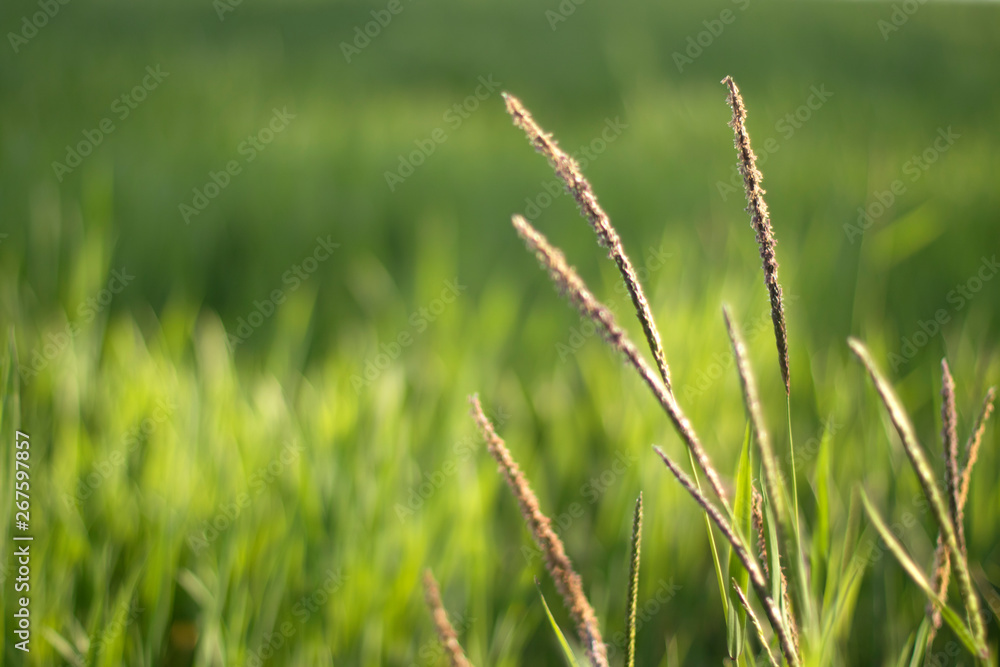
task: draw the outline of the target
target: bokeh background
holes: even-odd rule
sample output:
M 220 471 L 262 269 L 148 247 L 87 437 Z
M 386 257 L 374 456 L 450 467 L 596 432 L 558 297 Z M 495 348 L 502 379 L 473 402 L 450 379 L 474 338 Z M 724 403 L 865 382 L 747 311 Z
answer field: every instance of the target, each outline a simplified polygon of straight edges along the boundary
M 1000 379 L 997 265 L 1000 157 L 1000 9 L 992 2 L 459 2 L 182 2 L 3 3 L 0 21 L 0 311 L 10 338 L 4 391 L 2 528 L 13 534 L 10 485 L 14 428 L 31 436 L 32 652 L 15 650 L 12 541 L 3 540 L 3 664 L 210 665 L 430 665 L 442 662 L 419 586 L 422 568 L 433 567 L 470 658 L 477 665 L 560 664 L 533 577 L 568 632 L 568 620 L 520 517 L 467 415 L 466 396 L 477 391 L 566 542 L 610 642 L 623 629 L 631 507 L 641 490 L 646 500 L 638 664 L 719 664 L 725 655 L 725 626 L 701 515 L 649 450 L 653 442 L 683 459 L 682 445 L 645 389 L 561 299 L 508 224 L 512 213 L 526 213 L 638 337 L 617 273 L 549 169 L 503 112 L 502 89 L 517 94 L 568 151 L 587 159 L 586 172 L 644 277 L 681 402 L 725 476 L 734 473 L 746 423 L 720 314 L 725 301 L 745 328 L 778 451 L 787 450 L 786 413 L 757 251 L 738 182 L 722 76 L 733 75 L 743 91 L 778 240 L 791 343 L 791 427 L 799 452 L 799 491 L 804 523 L 817 535 L 816 485 L 830 480 L 829 553 L 872 549 L 870 530 L 843 544 L 851 496 L 861 484 L 893 521 L 914 512 L 919 520 L 901 538 L 920 563 L 930 568 L 936 527 L 915 500 L 919 486 L 845 338 L 864 338 L 896 384 L 940 470 L 939 361 L 947 355 L 956 376 L 963 439 L 987 387 Z M 923 614 L 923 600 L 890 556 L 873 557 L 855 592 L 853 618 L 840 631 L 837 664 L 894 664 Z M 988 428 L 967 511 L 970 558 L 993 585 L 1000 585 L 997 429 Z

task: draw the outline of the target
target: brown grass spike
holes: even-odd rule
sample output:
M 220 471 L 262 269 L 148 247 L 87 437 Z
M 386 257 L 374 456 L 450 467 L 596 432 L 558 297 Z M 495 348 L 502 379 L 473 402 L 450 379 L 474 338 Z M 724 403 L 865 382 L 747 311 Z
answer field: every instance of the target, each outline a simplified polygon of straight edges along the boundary
M 966 461 L 958 485 L 957 511 L 956 528 L 961 531 L 961 545 L 964 552 L 964 509 L 968 495 L 972 469 L 976 461 L 986 423 L 992 413 L 996 389 L 991 387 L 987 392 L 980 412 L 966 446 Z M 944 539 L 943 533 L 939 530 L 935 555 L 933 584 L 939 597 L 945 600 L 950 581 L 951 563 Z M 927 610 L 930 615 L 932 624 L 927 640 L 927 647 L 931 645 L 942 622 L 941 611 L 932 603 L 928 603 Z
M 538 546 L 545 555 L 546 565 L 576 626 L 578 636 L 585 649 L 591 664 L 595 667 L 608 667 L 608 659 L 595 614 L 583 591 L 582 581 L 574 570 L 560 539 L 551 526 L 551 521 L 540 510 L 538 501 L 528 482 L 483 411 L 477 395 L 470 396 L 471 412 L 486 443 L 489 452 L 497 462 L 500 470 L 517 500 L 523 517 Z
M 430 569 L 424 571 L 423 580 L 425 595 L 425 599 L 432 616 L 439 639 L 449 659 L 449 664 L 453 667 L 472 667 L 471 663 L 467 660 L 458 641 L 456 632 L 448 620 L 446 611 L 443 606 L 438 585 Z
M 756 159 L 745 124 L 747 112 L 738 88 L 732 78 L 727 76 L 722 82 L 729 88 L 729 94 L 727 100 L 733 111 L 733 117 L 730 124 L 734 131 L 740 172 L 743 177 L 748 204 L 746 211 L 750 214 L 763 265 L 765 284 L 768 290 L 771 306 L 771 312 L 781 372 L 787 394 L 790 393 L 790 381 L 787 337 L 782 290 L 778 280 L 778 265 L 775 252 L 776 239 L 770 222 L 768 208 L 763 196 L 765 192 L 761 185 L 763 176 L 756 166 Z
M 624 250 L 619 236 L 605 212 L 599 204 L 590 184 L 584 176 L 575 160 L 565 153 L 551 137 L 540 128 L 524 105 L 513 95 L 503 93 L 506 108 L 517 127 L 523 130 L 535 148 L 546 157 L 557 175 L 565 183 L 567 190 L 577 202 L 581 212 L 593 228 L 601 245 L 608 248 L 610 256 L 615 262 L 623 278 L 666 388 L 671 391 L 670 373 L 666 361 L 659 333 L 643 290 L 630 260 Z
M 591 294 L 577 274 L 567 263 L 562 253 L 551 246 L 545 237 L 531 226 L 522 216 L 514 215 L 512 222 L 529 249 L 547 269 L 558 288 L 577 308 L 583 316 L 593 321 L 604 338 L 613 347 L 621 352 L 646 382 L 670 418 L 677 431 L 687 445 L 698 465 L 705 473 L 715 494 L 719 497 L 727 512 L 731 512 L 721 481 L 693 428 L 674 397 L 649 366 L 625 332 L 617 324 L 612 313 Z

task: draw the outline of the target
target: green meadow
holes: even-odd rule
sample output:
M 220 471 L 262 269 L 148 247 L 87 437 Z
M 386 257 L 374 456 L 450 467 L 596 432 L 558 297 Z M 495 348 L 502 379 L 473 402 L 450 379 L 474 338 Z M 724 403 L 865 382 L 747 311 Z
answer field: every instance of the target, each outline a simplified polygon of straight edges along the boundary
M 676 396 L 732 493 L 748 423 L 721 309 L 727 303 L 756 373 L 765 420 L 784 475 L 793 476 L 813 598 L 828 633 L 803 641 L 815 665 L 907 665 L 928 603 L 860 506 L 862 489 L 922 571 L 932 571 L 938 527 L 898 436 L 848 338 L 862 339 L 908 410 L 939 484 L 943 478 L 940 360 L 946 357 L 955 376 L 959 442 L 964 446 L 988 388 L 1000 383 L 1000 188 L 1000 9 L 993 3 L 929 2 L 506 2 L 295 2 L 5 2 L 0 12 L 0 309 L 2 364 L 0 539 L 0 661 L 5 665 L 445 665 L 420 583 L 431 567 L 460 642 L 475 666 L 565 664 L 534 580 L 583 665 L 570 618 L 506 484 L 469 415 L 468 396 L 475 392 L 553 522 L 598 617 L 613 666 L 623 664 L 633 506 L 642 491 L 644 510 L 636 644 L 636 665 L 728 664 L 727 627 L 704 516 L 650 447 L 655 444 L 687 468 L 685 446 L 642 381 L 562 297 L 510 225 L 519 212 L 548 237 L 638 344 L 644 338 L 619 274 L 552 170 L 505 113 L 502 91 L 514 93 L 581 166 L 632 258 L 659 326 Z M 725 75 L 740 85 L 776 236 L 790 347 L 790 401 L 779 372 L 768 300 L 734 151 Z M 968 556 L 995 661 L 1000 629 L 1000 433 L 993 418 L 986 428 L 964 513 Z M 947 624 L 927 652 L 932 665 L 974 664 Z M 29 528 L 17 526 L 18 451 L 28 451 Z M 739 664 L 767 664 L 754 636 Z M 23 545 L 30 545 L 28 590 L 18 590 Z M 30 648 L 16 633 L 29 596 Z M 948 601 L 963 609 L 955 583 Z

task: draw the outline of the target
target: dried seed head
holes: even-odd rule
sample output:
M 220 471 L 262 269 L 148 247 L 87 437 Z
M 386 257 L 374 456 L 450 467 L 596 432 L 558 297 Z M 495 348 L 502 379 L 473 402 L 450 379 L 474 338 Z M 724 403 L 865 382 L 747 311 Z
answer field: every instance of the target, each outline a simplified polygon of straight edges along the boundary
M 687 445 L 698 465 L 705 473 L 713 490 L 720 499 L 728 513 L 730 507 L 720 479 L 689 421 L 684 414 L 672 393 L 667 389 L 643 358 L 624 330 L 618 326 L 612 313 L 593 296 L 559 250 L 551 246 L 545 237 L 531 226 L 522 216 L 514 215 L 512 222 L 529 249 L 547 269 L 558 288 L 577 308 L 583 316 L 593 321 L 597 328 L 612 347 L 621 352 L 645 381 L 669 416 L 677 431 Z
M 428 607 L 431 612 L 434 624 L 440 641 L 449 659 L 449 663 L 454 667 L 473 667 L 466 658 L 458 641 L 456 632 L 450 623 L 442 603 L 439 588 L 430 569 L 424 571 L 423 582 L 425 590 L 425 599 Z
M 518 502 L 522 515 L 538 546 L 545 555 L 546 565 L 576 626 L 578 636 L 592 664 L 596 667 L 608 667 L 606 651 L 594 612 L 583 591 L 581 579 L 574 570 L 560 539 L 551 526 L 551 521 L 541 512 L 537 499 L 528 482 L 482 409 L 478 396 L 474 395 L 470 397 L 471 413 L 487 445 L 488 451 L 498 463 L 498 467 Z
M 670 373 L 665 358 L 660 336 L 638 277 L 616 231 L 607 215 L 600 205 L 589 182 L 585 177 L 576 161 L 562 150 L 549 134 L 544 132 L 521 102 L 511 94 L 503 93 L 507 111 L 511 116 L 516 126 L 524 131 L 536 150 L 544 155 L 577 203 L 581 212 L 594 229 L 600 245 L 609 249 L 610 256 L 618 267 L 631 298 L 662 379 L 668 390 L 671 390 Z
M 749 214 L 759 248 L 763 266 L 765 284 L 768 290 L 771 306 L 771 312 L 781 372 L 786 389 L 786 394 L 790 393 L 790 380 L 786 325 L 783 306 L 783 294 L 778 279 L 778 265 L 775 252 L 776 241 L 769 217 L 769 212 L 764 198 L 765 190 L 761 187 L 762 175 L 756 166 L 756 157 L 752 149 L 745 123 L 747 112 L 738 88 L 732 78 L 727 76 L 722 82 L 728 87 L 729 93 L 727 100 L 733 111 L 731 126 L 734 132 L 740 172 L 743 177 L 748 205 L 746 209 Z

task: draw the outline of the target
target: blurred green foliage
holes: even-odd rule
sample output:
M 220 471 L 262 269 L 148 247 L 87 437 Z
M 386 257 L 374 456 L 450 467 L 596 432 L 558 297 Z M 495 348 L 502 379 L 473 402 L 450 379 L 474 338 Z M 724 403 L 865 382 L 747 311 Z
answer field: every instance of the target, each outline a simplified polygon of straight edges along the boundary
M 17 426 L 32 437 L 33 651 L 23 665 L 92 659 L 94 664 L 434 664 L 439 655 L 419 590 L 420 570 L 433 567 L 471 659 L 478 665 L 552 664 L 561 659 L 531 580 L 544 570 L 511 499 L 466 416 L 465 395 L 478 391 L 567 544 L 609 638 L 623 630 L 631 506 L 642 489 L 646 515 L 639 602 L 669 596 L 638 628 L 637 665 L 715 663 L 725 654 L 725 630 L 701 515 L 648 450 L 653 442 L 680 456 L 681 444 L 640 384 L 562 302 L 508 225 L 512 212 L 527 212 L 638 337 L 617 275 L 547 167 L 509 122 L 497 90 L 472 100 L 483 78 L 517 94 L 568 151 L 591 146 L 586 172 L 644 277 L 682 403 L 722 471 L 734 475 L 746 424 L 720 314 L 725 301 L 744 325 L 778 452 L 787 451 L 783 398 L 757 253 L 738 186 L 722 76 L 731 73 L 743 91 L 778 240 L 792 355 L 792 411 L 804 525 L 814 525 L 818 436 L 831 425 L 830 550 L 840 549 L 852 487 L 862 483 L 891 520 L 919 510 L 917 483 L 844 338 L 863 337 L 893 378 L 930 453 L 939 462 L 938 361 L 947 354 L 957 379 L 961 428 L 968 429 L 987 386 L 998 382 L 999 284 L 987 267 L 997 251 L 1000 79 L 996 5 L 925 3 L 890 32 L 895 5 L 876 3 L 507 3 L 406 1 L 348 63 L 344 49 L 389 3 L 243 3 L 222 14 L 207 0 L 156 5 L 105 2 L 64 4 L 32 38 L 0 52 L 0 310 L 17 346 L 20 407 L 3 411 L 4 471 Z M 838 664 L 892 664 L 923 614 L 923 600 L 891 558 L 877 558 L 864 575 L 853 620 L 842 636 Z M 997 429 L 990 426 L 966 512 L 971 558 L 1000 586 Z M 902 541 L 929 568 L 936 529 L 925 512 Z M 3 32 L 21 34 L 39 5 L 20 1 L 0 7 Z M 10 570 L 4 569 L 3 664 L 23 664 L 12 644 Z M 434 148 L 402 183 L 386 182 L 420 145 Z M 68 173 L 57 167 L 80 142 L 96 144 Z M 276 108 L 295 116 L 264 144 Z M 197 190 L 210 201 L 187 225 L 180 206 L 196 204 Z M 168 73 L 136 101 L 148 67 Z M 319 262 L 317 238 L 340 246 Z M 113 272 L 134 276 L 116 293 Z M 859 234 L 859 208 L 872 217 Z

